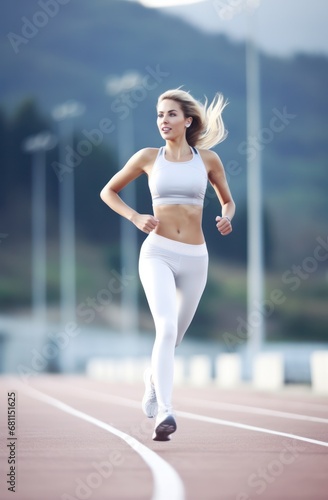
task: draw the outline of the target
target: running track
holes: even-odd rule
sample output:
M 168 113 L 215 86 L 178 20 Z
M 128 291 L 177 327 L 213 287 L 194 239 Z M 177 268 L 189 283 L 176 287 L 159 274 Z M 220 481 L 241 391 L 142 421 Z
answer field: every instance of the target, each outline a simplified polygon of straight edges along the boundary
M 81 376 L 42 376 L 31 379 L 28 385 L 10 376 L 0 378 L 1 439 L 0 444 L 0 499 L 33 500 L 109 500 L 210 500 L 288 499 L 328 500 L 328 398 L 315 396 L 305 389 L 287 388 L 279 393 L 256 392 L 248 388 L 225 390 L 213 388 L 174 387 L 174 399 L 178 428 L 170 442 L 160 443 L 152 441 L 153 420 L 145 418 L 139 406 L 143 391 L 142 384 L 121 384 L 95 381 Z M 7 392 L 16 392 L 15 493 L 7 490 L 8 457 L 10 452 L 7 424 Z

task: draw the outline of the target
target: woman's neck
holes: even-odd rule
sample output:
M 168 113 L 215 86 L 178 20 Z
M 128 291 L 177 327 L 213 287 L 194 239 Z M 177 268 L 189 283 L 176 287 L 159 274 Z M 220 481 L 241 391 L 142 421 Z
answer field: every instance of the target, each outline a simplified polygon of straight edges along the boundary
M 192 155 L 191 147 L 189 145 L 186 141 L 182 141 L 179 143 L 170 141 L 166 141 L 165 151 L 167 156 L 177 161 L 181 161 L 181 159 L 182 159 L 191 155 Z

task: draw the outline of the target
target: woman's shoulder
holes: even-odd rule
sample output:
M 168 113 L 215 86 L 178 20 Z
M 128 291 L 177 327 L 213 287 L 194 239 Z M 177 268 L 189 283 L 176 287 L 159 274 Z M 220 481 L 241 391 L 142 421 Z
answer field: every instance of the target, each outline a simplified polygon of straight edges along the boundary
M 154 148 L 148 147 L 139 150 L 135 153 L 130 161 L 135 167 L 140 169 L 146 173 L 149 174 L 154 163 L 157 157 L 160 148 Z
M 148 161 L 155 160 L 158 154 L 159 150 L 159 148 L 145 147 L 147 148 L 140 149 L 136 154 L 140 159 Z
M 216 152 L 210 149 L 197 149 L 197 150 L 203 159 L 204 158 L 210 160 L 214 160 L 219 158 L 219 157 Z
M 218 168 L 222 167 L 222 163 L 220 158 L 218 154 L 214 151 L 209 149 L 198 149 L 198 151 L 208 171 L 209 170 L 214 168 Z

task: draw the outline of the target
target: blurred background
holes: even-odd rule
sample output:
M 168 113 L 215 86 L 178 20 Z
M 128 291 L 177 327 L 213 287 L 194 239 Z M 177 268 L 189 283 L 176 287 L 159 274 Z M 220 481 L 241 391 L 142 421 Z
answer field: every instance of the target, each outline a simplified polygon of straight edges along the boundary
M 324 0 L 300 3 L 296 0 L 224 0 L 193 2 L 106 0 L 14 0 L 1 9 L 0 148 L 1 181 L 0 186 L 0 301 L 0 370 L 26 377 L 42 372 L 83 372 L 92 357 L 149 356 L 154 336 L 153 325 L 139 280 L 137 266 L 139 248 L 145 235 L 111 211 L 100 199 L 99 191 L 132 154 L 143 147 L 159 147 L 163 144 L 156 127 L 156 101 L 162 91 L 181 86 L 202 102 L 221 91 L 230 103 L 223 115 L 229 134 L 227 140 L 215 148 L 223 162 L 237 208 L 232 234 L 224 239 L 216 232 L 215 219 L 221 209 L 210 186 L 206 195 L 203 224 L 210 257 L 208 284 L 194 320 L 178 353 L 185 355 L 197 354 L 240 353 L 245 361 L 244 377 L 249 376 L 247 361 L 258 351 L 284 352 L 286 363 L 285 382 L 309 383 L 310 373 L 309 357 L 313 350 L 328 349 L 328 316 L 328 146 L 327 127 L 328 105 L 328 37 L 326 29 L 328 6 Z M 151 213 L 152 207 L 145 175 L 124 191 L 123 198 L 143 213 Z

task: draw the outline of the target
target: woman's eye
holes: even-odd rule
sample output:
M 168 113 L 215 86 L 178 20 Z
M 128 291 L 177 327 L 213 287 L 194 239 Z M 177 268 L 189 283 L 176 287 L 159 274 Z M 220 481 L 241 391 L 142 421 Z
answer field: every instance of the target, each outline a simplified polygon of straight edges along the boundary
M 170 117 L 174 117 L 177 116 L 176 113 L 170 113 L 169 115 Z M 159 118 L 163 118 L 164 115 L 162 114 L 158 114 L 157 117 Z

